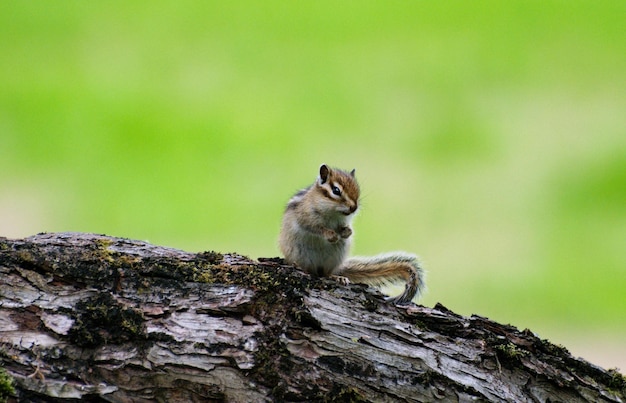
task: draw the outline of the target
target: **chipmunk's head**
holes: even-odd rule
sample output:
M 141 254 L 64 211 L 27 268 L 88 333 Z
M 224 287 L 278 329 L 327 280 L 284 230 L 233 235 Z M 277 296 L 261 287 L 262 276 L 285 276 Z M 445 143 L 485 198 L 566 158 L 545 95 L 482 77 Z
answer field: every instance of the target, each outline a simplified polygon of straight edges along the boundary
M 355 170 L 348 172 L 342 170 L 330 168 L 326 164 L 320 165 L 319 177 L 316 185 L 318 189 L 322 194 L 327 202 L 327 206 L 333 210 L 347 216 L 353 214 L 358 208 L 360 193 L 359 185 L 355 177 Z

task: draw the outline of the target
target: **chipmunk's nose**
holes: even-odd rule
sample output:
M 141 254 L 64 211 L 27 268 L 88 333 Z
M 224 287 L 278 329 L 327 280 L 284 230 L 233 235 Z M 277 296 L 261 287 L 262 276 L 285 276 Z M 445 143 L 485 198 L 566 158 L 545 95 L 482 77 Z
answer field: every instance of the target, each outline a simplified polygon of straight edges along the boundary
M 352 204 L 348 206 L 348 209 L 343 211 L 343 214 L 347 216 L 352 214 L 356 211 L 358 207 L 357 204 Z
M 357 203 L 352 204 L 349 208 L 350 214 L 354 213 L 356 211 L 358 207 Z

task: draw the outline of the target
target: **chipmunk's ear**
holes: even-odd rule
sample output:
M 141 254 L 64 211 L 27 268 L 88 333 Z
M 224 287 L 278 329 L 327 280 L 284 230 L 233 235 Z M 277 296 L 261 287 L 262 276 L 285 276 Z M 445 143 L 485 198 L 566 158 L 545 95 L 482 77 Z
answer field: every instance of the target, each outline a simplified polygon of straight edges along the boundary
M 355 169 L 353 169 L 350 173 L 351 176 L 354 177 L 355 177 Z
M 326 164 L 322 164 L 320 167 L 320 180 L 321 184 L 322 184 L 326 183 L 330 174 L 330 169 Z

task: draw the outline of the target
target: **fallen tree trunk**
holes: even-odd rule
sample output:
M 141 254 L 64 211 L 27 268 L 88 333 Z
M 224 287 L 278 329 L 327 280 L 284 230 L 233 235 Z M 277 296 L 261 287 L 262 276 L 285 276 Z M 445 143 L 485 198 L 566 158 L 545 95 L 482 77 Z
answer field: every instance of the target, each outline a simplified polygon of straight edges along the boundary
M 626 402 L 626 380 L 616 371 L 607 371 L 571 356 L 565 348 L 543 341 L 527 330 L 523 331 L 476 316 L 462 318 L 440 305 L 430 308 L 414 305 L 401 308 L 386 303 L 380 293 L 360 285 L 342 286 L 328 279 L 314 279 L 275 259 L 251 260 L 243 256 L 205 252 L 196 254 L 125 239 L 90 234 L 64 233 L 39 235 L 21 240 L 0 239 L 0 360 L 15 389 L 8 401 L 67 401 L 81 398 L 88 401 L 144 402 L 230 401 L 235 402 L 276 401 L 502 401 L 527 402 L 563 401 Z

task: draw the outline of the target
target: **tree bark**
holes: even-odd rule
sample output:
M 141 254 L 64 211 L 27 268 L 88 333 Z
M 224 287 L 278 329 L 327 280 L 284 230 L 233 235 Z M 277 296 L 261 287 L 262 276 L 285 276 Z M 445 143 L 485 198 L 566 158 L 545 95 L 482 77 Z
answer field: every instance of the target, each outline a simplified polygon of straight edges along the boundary
M 21 240 L 0 239 L 0 366 L 13 380 L 14 391 L 8 401 L 62 402 L 74 400 L 124 402 L 167 402 L 358 401 L 393 402 L 464 401 L 561 402 L 626 402 L 626 379 L 615 370 L 606 371 L 583 360 L 572 357 L 565 348 L 540 339 L 529 330 L 522 331 L 478 316 L 462 317 L 437 304 L 433 309 L 417 305 L 398 307 L 386 303 L 379 292 L 361 285 L 343 286 L 329 279 L 314 279 L 277 259 L 252 260 L 243 256 L 211 252 L 191 253 L 138 241 L 91 234 L 63 233 L 38 235 Z

